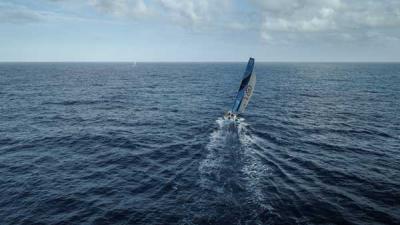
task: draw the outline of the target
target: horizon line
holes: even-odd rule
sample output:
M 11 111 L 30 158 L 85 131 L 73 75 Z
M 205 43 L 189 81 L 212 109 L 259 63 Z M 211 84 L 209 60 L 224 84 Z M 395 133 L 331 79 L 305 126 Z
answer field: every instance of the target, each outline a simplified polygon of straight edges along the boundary
M 65 60 L 67 61 L 0 61 L 0 63 L 240 63 L 247 62 L 247 60 L 245 61 L 225 61 L 221 60 L 217 61 L 100 61 L 102 60 L 97 61 L 91 60 L 73 61 L 69 61 Z M 272 61 L 274 60 L 268 61 L 258 61 L 256 60 L 257 63 L 400 63 L 400 61 L 327 61 L 306 61 Z

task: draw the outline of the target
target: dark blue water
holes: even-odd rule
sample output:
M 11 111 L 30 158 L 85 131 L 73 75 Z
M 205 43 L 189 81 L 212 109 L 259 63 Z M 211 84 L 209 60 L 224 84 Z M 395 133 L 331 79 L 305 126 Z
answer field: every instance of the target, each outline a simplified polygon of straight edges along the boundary
M 136 67 L 127 63 L 1 63 L 0 68 L 0 224 L 400 224 L 400 64 L 256 64 L 257 83 L 253 97 L 239 126 L 233 128 L 219 117 L 231 106 L 246 63 L 138 63 Z

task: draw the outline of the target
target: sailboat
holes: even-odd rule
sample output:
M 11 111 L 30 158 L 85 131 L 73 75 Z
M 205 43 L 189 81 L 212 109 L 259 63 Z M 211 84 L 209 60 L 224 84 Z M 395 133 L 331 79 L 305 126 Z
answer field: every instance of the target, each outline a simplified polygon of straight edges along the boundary
M 229 120 L 238 121 L 238 115 L 244 112 L 246 108 L 253 93 L 256 81 L 256 74 L 253 72 L 254 68 L 255 62 L 254 58 L 250 58 L 249 60 L 245 71 L 238 91 L 233 105 L 230 111 L 229 111 L 224 114 L 224 118 Z

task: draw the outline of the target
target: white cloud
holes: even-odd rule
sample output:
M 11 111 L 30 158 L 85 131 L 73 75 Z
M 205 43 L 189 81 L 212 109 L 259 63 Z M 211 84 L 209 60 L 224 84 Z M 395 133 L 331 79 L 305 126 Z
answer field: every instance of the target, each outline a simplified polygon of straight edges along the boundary
M 88 0 L 91 6 L 92 6 L 101 12 L 112 15 L 116 17 L 125 17 L 138 19 L 142 19 L 152 17 L 164 22 L 171 22 L 186 27 L 198 28 L 211 27 L 221 22 L 221 17 L 224 17 L 230 5 L 231 0 L 221 0 L 217 1 L 211 0 L 153 0 L 149 1 L 139 0 Z
M 141 18 L 149 15 L 150 11 L 148 7 L 144 1 L 142 0 L 89 0 L 90 4 L 94 6 L 97 9 L 105 13 L 111 14 L 118 17 L 126 17 Z
M 336 33 L 338 37 L 342 37 L 341 40 L 353 40 L 356 36 L 360 37 L 365 36 L 367 30 L 377 30 L 392 27 L 400 27 L 400 1 L 396 0 L 392 0 L 372 1 L 373 0 L 357 1 L 325 0 L 272 0 L 268 1 L 260 0 L 252 0 L 259 10 L 262 15 L 264 20 L 261 26 L 261 37 L 270 42 L 277 33 L 281 38 L 283 33 L 302 33 L 317 32 L 321 33 L 329 31 L 329 35 Z M 347 35 L 340 35 L 345 32 Z
M 190 1 L 170 0 L 160 0 L 161 5 L 168 11 L 170 16 L 172 16 L 175 20 L 180 21 L 186 21 L 190 23 L 197 24 L 203 21 L 209 20 L 208 9 L 208 2 L 206 1 Z
M 183 25 L 196 26 L 211 26 L 216 24 L 220 21 L 221 17 L 228 9 L 230 4 L 230 0 L 222 0 L 218 1 L 208 0 L 158 0 L 159 4 L 162 6 L 163 12 L 167 18 L 171 18 L 173 22 Z
M 278 38 L 280 43 L 287 43 L 304 38 L 320 38 L 325 36 L 334 37 L 339 41 L 355 41 L 372 38 L 371 32 L 379 32 L 379 40 L 397 40 L 400 36 L 400 0 L 265 0 L 250 0 L 244 1 L 222 0 L 85 0 L 86 4 L 104 14 L 111 15 L 118 18 L 152 19 L 152 22 L 176 24 L 187 29 L 192 29 L 208 33 L 212 29 L 220 31 L 228 30 L 235 32 L 258 29 L 261 38 L 268 43 L 278 43 Z M 20 6 L 16 7 L 10 3 L 0 3 L 0 22 L 19 23 L 37 22 L 57 18 L 67 18 L 68 16 L 55 13 L 39 11 Z M 54 0 L 48 0 L 55 2 L 63 2 L 63 4 L 70 4 L 83 5 L 80 1 Z M 378 35 L 374 35 L 377 40 Z

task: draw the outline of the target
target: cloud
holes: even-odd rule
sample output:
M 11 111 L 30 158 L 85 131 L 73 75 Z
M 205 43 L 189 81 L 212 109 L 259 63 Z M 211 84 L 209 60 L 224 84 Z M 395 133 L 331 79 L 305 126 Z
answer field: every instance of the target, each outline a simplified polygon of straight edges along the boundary
M 172 19 L 172 21 L 181 25 L 188 26 L 214 26 L 224 19 L 220 16 L 225 14 L 229 9 L 230 4 L 230 0 L 222 0 L 218 1 L 208 0 L 158 0 L 159 5 L 162 7 L 164 16 Z
M 230 0 L 213 1 L 214 0 L 155 0 L 151 1 L 137 0 L 88 0 L 91 6 L 103 13 L 112 15 L 112 16 L 124 18 L 146 19 L 156 17 L 161 21 L 170 22 L 187 27 L 188 26 L 193 27 L 197 27 L 206 25 L 210 25 L 214 22 L 218 21 L 214 19 L 218 11 L 225 8 Z
M 60 12 L 33 9 L 21 4 L 9 3 L 11 2 L 1 3 L 0 1 L 0 23 L 21 24 L 27 24 L 48 22 L 67 21 L 75 21 L 73 22 L 81 21 L 79 22 L 86 21 L 95 21 L 87 18 Z M 65 0 L 48 0 L 54 2 L 60 2 Z
M 235 21 L 232 22 L 228 24 L 227 23 L 227 27 L 233 30 L 240 30 L 238 31 L 249 29 L 249 28 L 248 24 L 243 23 Z
M 52 6 L 63 4 L 79 5 L 83 9 L 87 10 L 87 6 L 103 15 L 108 15 L 120 19 L 150 20 L 155 23 L 168 24 L 174 24 L 190 30 L 196 30 L 202 32 L 221 31 L 240 32 L 246 30 L 257 30 L 260 38 L 268 43 L 289 43 L 304 39 L 323 39 L 328 37 L 332 40 L 345 42 L 358 41 L 365 39 L 388 40 L 398 40 L 400 35 L 400 0 L 394 0 L 259 0 L 248 0 L 244 1 L 226 0 L 99 0 L 86 0 L 84 5 L 81 1 L 61 0 L 46 0 L 53 3 Z M 28 23 L 62 19 L 75 19 L 80 16 L 68 16 L 68 12 L 62 15 L 58 12 L 49 12 L 31 9 L 24 6 L 10 3 L 0 3 L 0 23 Z M 104 20 L 110 20 L 109 16 Z
M 123 17 L 142 18 L 147 16 L 150 14 L 150 10 L 146 4 L 143 0 L 89 0 L 90 4 L 100 11 L 106 13 L 119 17 Z
M 191 1 L 169 0 L 160 0 L 161 5 L 165 8 L 167 12 L 177 20 L 182 21 L 180 20 L 185 20 L 189 22 L 190 23 L 195 23 L 193 24 L 199 23 L 202 21 L 207 20 L 209 19 L 208 15 L 208 11 L 209 5 L 208 1 Z
M 258 0 L 252 0 L 259 10 L 263 18 L 263 22 L 261 26 L 261 37 L 270 42 L 276 36 L 281 36 L 285 33 L 297 33 L 302 37 L 311 35 L 301 35 L 303 33 L 322 33 L 317 36 L 319 36 L 325 32 L 329 35 L 336 34 L 337 37 L 344 37 L 340 40 L 357 40 L 353 37 L 365 38 L 368 30 L 379 30 L 392 27 L 400 27 L 400 1 L 394 0 L 371 1 L 373 0 L 357 1 L 325 0 L 272 0 L 268 1 Z
M 46 18 L 45 17 L 44 13 L 32 10 L 26 7 L 17 5 L 4 3 L 0 3 L 0 23 L 11 23 L 18 24 L 33 23 L 42 21 Z

